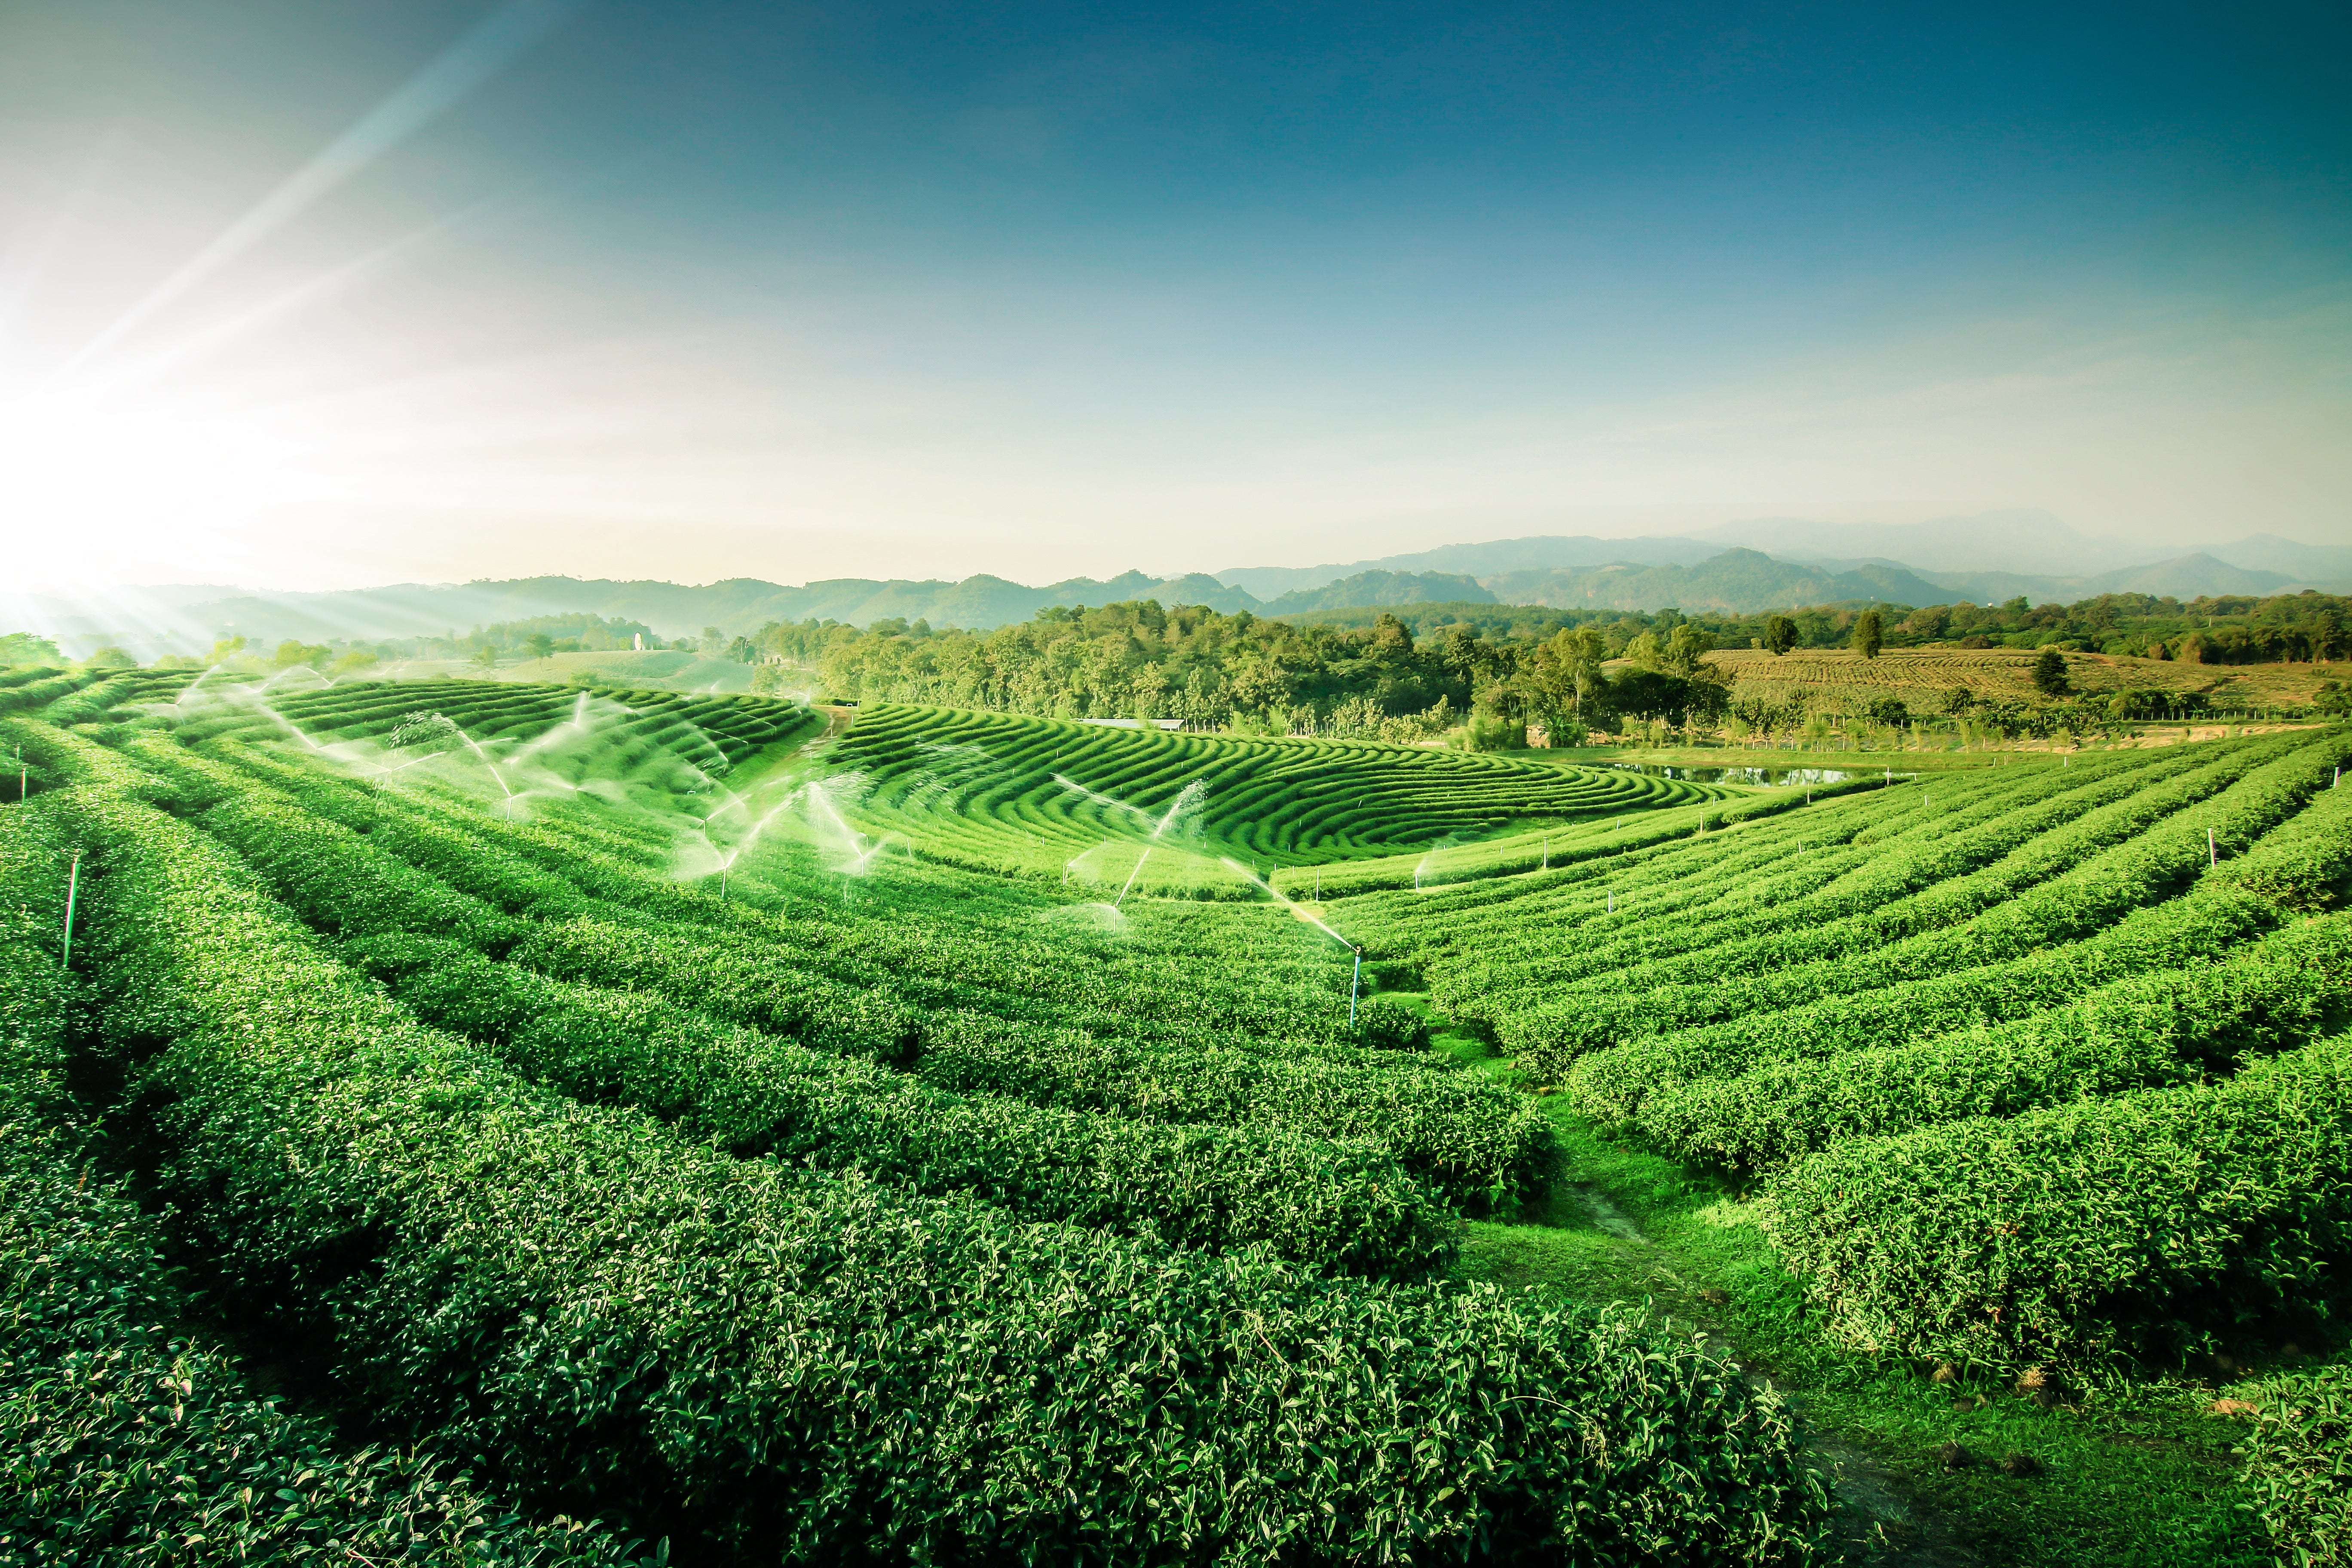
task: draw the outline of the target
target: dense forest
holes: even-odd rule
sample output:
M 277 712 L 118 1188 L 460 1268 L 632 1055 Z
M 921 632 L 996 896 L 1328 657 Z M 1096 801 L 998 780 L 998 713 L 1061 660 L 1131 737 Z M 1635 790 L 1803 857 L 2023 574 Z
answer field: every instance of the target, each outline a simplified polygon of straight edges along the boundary
M 767 626 L 756 640 L 761 653 L 816 671 L 827 692 L 844 700 L 912 701 L 1047 715 L 1178 720 L 1187 726 L 1407 740 L 1438 732 L 1471 715 L 1474 739 L 1535 722 L 1556 731 L 1734 713 L 1737 706 L 1704 658 L 1717 648 L 1990 647 L 2095 651 L 2214 664 L 2338 658 L 2352 654 L 2352 626 L 2344 599 L 2310 593 L 2270 598 L 2167 599 L 2112 595 L 2070 605 L 1828 606 L 1737 618 L 1448 604 L 1347 611 L 1283 621 L 1139 600 L 1091 608 L 1051 606 L 1031 621 L 988 632 L 935 631 L 925 624 L 885 619 L 860 629 L 823 621 Z M 1782 715 L 1746 715 L 1763 728 Z

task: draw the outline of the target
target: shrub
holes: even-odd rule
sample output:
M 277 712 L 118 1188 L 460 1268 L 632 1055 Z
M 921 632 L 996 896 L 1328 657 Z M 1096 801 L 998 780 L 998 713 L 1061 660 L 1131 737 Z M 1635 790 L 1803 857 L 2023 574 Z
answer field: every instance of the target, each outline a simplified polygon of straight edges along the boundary
M 2316 1312 L 2352 1244 L 2352 1037 L 2341 1036 L 2253 1064 L 2222 1084 L 2141 1091 L 2033 1111 L 2007 1121 L 1976 1118 L 1889 1137 L 1848 1139 L 1798 1163 L 1768 1186 L 1768 1227 L 1836 1341 L 1864 1351 L 2012 1368 L 2123 1354 L 2168 1355 L 2210 1348 L 2243 1322 Z
M 389 937 L 358 944 L 354 955 L 425 1020 L 488 1044 L 523 1074 L 582 1100 L 636 1106 L 747 1158 L 764 1155 L 827 1170 L 859 1170 L 924 1193 L 971 1193 L 1018 1214 L 1216 1250 L 1260 1243 L 1311 1268 L 1394 1278 L 1422 1275 L 1451 1258 L 1456 1219 L 1444 1202 L 1372 1146 L 1309 1139 L 1280 1130 L 1179 1126 L 1038 1108 L 1006 1099 L 967 1100 L 859 1059 L 831 1056 L 714 1020 L 655 996 L 564 984 L 430 939 Z
M 2352 1363 L 2340 1363 L 2302 1373 L 2284 1375 L 2231 1392 L 2255 1406 L 2253 1430 L 2244 1449 L 2247 1462 L 2242 1479 L 2254 1494 L 2254 1507 L 2271 1535 L 2281 1563 L 2294 1568 L 2337 1568 L 2352 1562 Z
M 76 800 L 68 820 L 106 859 L 92 952 L 117 1028 L 175 1026 L 142 1082 L 176 1220 L 242 1307 L 332 1346 L 337 1375 L 383 1426 L 429 1434 L 539 1498 L 583 1498 L 607 1517 L 669 1522 L 746 1555 L 1239 1561 L 1573 1554 L 1592 1562 L 1771 1562 L 1803 1556 L 1822 1505 L 1779 1405 L 1695 1350 L 1647 1345 L 1622 1321 L 1546 1310 L 1493 1289 L 1315 1279 L 1257 1252 L 1212 1258 L 1017 1222 L 983 1204 L 910 1195 L 690 1146 L 641 1116 L 580 1106 L 524 1086 L 478 1051 L 425 1028 L 333 963 L 194 830 L 131 803 Z
M 40 807 L 0 813 L 0 1556 L 11 1562 L 121 1563 L 139 1568 L 216 1562 L 275 1564 L 405 1561 L 495 1568 L 622 1562 L 625 1555 L 601 1530 L 521 1521 L 428 1453 L 413 1449 L 340 1448 L 325 1428 L 251 1394 L 232 1359 L 191 1339 L 156 1227 L 100 1163 L 98 1148 L 66 1095 L 68 1019 L 79 1002 L 56 949 L 70 840 Z
M 1363 1044 L 1379 1049 L 1410 1051 L 1427 1049 L 1431 1037 L 1427 1019 L 1416 1011 L 1389 998 L 1374 995 L 1360 998 L 1358 1006 L 1357 1038 Z

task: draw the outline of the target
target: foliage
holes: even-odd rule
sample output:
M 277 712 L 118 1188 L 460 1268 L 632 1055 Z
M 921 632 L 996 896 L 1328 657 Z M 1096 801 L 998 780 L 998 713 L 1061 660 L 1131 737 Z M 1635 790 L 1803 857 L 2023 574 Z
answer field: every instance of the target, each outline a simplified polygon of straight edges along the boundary
M 2048 698 L 2064 695 L 2071 689 L 2066 663 L 2063 654 L 2056 647 L 2044 647 L 2033 662 L 2032 678 L 2036 689 Z
M 2315 1317 L 2336 1259 L 2352 1244 L 2352 1038 L 2342 1037 L 2255 1062 L 2222 1083 L 2137 1091 L 2030 1111 L 2012 1120 L 1972 1119 L 1885 1138 L 1849 1139 L 1801 1162 L 1772 1184 L 1769 1230 L 1824 1315 L 1827 1333 L 1859 1349 L 2014 1369 L 2050 1363 L 2091 1362 L 2119 1353 L 2161 1357 L 2230 1346 L 2266 1320 L 2292 1326 Z
M 2336 1568 L 2352 1561 L 2352 1363 L 2340 1362 L 2305 1373 L 2283 1374 L 2231 1392 L 2241 1402 L 2253 1405 L 2253 1428 L 2247 1444 L 2245 1479 L 2254 1493 L 2254 1507 L 2269 1531 L 2282 1563 L 2293 1568 Z
M 61 666 L 65 661 L 56 643 L 52 639 L 24 632 L 0 633 L 0 667 L 40 666 L 53 668 Z
M 515 1519 L 472 1483 L 421 1450 L 340 1447 L 327 1429 L 249 1392 L 229 1357 L 191 1337 L 156 1226 L 98 1163 L 100 1152 L 67 1093 L 68 1015 L 83 999 L 57 958 L 70 838 L 46 812 L 0 813 L 0 1554 L 13 1561 L 163 1565 L 232 1561 L 265 1564 L 401 1561 L 488 1567 L 621 1561 L 610 1538 L 560 1519 L 542 1526 Z
M 1677 1156 L 1767 1174 L 1761 1194 L 1782 1261 L 1803 1279 L 1808 1313 L 1838 1344 L 2010 1369 L 2234 1348 L 2260 1324 L 2311 1323 L 2334 1309 L 2334 1271 L 2352 1244 L 2352 1100 L 2344 1087 L 2352 928 L 2336 908 L 2352 874 L 2351 797 L 2333 786 L 2352 732 L 2306 730 L 2223 743 L 2108 753 L 1936 777 L 1781 812 L 1716 835 L 1633 837 L 1620 854 L 1591 856 L 1575 834 L 1553 844 L 1553 869 L 1424 892 L 1378 892 L 1338 907 L 1375 955 L 1412 963 L 1447 1012 L 1486 1022 L 1528 1079 L 1560 1087 L 1572 1106 Z
M 331 959 L 194 829 L 135 805 L 66 791 L 64 818 L 105 860 L 90 947 L 110 1038 L 128 1050 L 163 1023 L 173 1040 L 143 1067 L 139 1119 L 188 1245 L 210 1260 L 227 1300 L 329 1348 L 340 1384 L 384 1428 L 428 1432 L 534 1498 L 583 1497 L 635 1529 L 659 1522 L 750 1555 L 1024 1555 L 1064 1561 L 1343 1559 L 1570 1552 L 1589 1561 L 1768 1562 L 1801 1556 L 1821 1501 L 1778 1405 L 1696 1351 L 1646 1345 L 1621 1321 L 1545 1312 L 1491 1289 L 1312 1279 L 1258 1252 L 1211 1258 L 1015 1222 L 985 1204 L 914 1195 L 691 1146 L 635 1114 L 581 1106 L 522 1084 L 478 1051 L 423 1027 Z
M 1044 1110 L 1008 1100 L 964 1100 L 866 1062 L 817 1053 L 642 994 L 564 984 L 428 939 L 393 936 L 361 943 L 356 955 L 368 971 L 393 979 L 394 994 L 424 1020 L 492 1046 L 516 1069 L 583 1100 L 635 1105 L 745 1157 L 770 1156 L 828 1170 L 858 1170 L 923 1193 L 971 1193 L 1017 1214 L 1213 1250 L 1265 1242 L 1283 1257 L 1319 1268 L 1400 1278 L 1425 1273 L 1452 1255 L 1454 1218 L 1444 1204 L 1372 1147 L 1306 1139 L 1274 1130 L 1159 1124 Z
M 1132 872 L 1151 890 L 1211 889 L 1254 900 L 1264 895 L 1222 866 L 1228 859 L 1267 868 L 1425 849 L 1433 840 L 1480 838 L 1511 823 L 1552 823 L 1720 795 L 1724 791 L 1617 770 L 1555 767 L 1506 757 L 1289 739 L 1236 740 L 890 705 L 866 710 L 836 742 L 831 758 L 858 787 L 845 805 L 866 832 L 894 836 L 924 857 L 986 869 L 1028 868 L 1060 883 L 1077 878 L 1122 885 Z

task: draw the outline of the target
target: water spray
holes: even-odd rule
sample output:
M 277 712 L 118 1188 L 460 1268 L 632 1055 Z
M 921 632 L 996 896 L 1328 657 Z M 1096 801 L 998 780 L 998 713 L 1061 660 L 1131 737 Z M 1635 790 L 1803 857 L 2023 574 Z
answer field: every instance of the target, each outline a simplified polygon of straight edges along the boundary
M 1151 851 L 1151 846 L 1147 845 L 1138 859 L 1112 905 L 1115 911 L 1123 904 L 1123 900 L 1131 888 Z
M 1297 918 L 1314 926 L 1342 945 L 1354 951 L 1354 945 L 1318 918 L 1306 914 L 1304 907 L 1288 898 L 1268 881 L 1255 874 L 1254 870 L 1229 858 L 1221 858 L 1221 863 L 1266 892 Z

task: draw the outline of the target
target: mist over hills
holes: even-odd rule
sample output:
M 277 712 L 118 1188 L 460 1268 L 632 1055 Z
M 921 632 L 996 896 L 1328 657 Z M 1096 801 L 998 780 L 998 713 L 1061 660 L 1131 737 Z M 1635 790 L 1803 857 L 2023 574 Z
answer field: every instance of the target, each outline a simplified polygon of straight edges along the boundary
M 1647 612 L 1668 606 L 1727 614 L 1835 603 L 2067 602 L 2123 591 L 2183 598 L 2352 586 L 2352 547 L 2308 544 L 2263 533 L 2182 555 L 2078 533 L 2049 513 L 2018 511 L 1893 525 L 1818 523 L 1800 519 L 1759 519 L 1698 531 L 1700 537 L 1539 536 L 1448 545 L 1420 552 L 1310 568 L 1264 567 L 1163 578 L 1138 571 L 1033 586 L 982 574 L 958 581 L 844 578 L 789 585 L 745 577 L 701 585 L 554 576 L 312 593 L 257 592 L 223 585 L 180 584 L 119 591 L 95 602 L 0 595 L 0 621 L 58 638 L 72 652 L 111 642 L 140 655 L 205 651 L 216 637 L 242 635 L 257 644 L 450 636 L 489 624 L 583 612 L 642 623 L 670 637 L 718 627 L 731 636 L 772 622 L 923 620 L 937 627 L 986 628 L 1031 618 L 1042 609 L 1142 597 L 1279 616 L 1385 604 L 1495 603 Z
M 2081 533 L 2047 510 L 2019 510 L 1941 518 L 1914 524 L 1831 523 L 1788 518 L 1753 519 L 1695 530 L 1688 535 L 1616 538 L 1549 535 L 1450 545 L 1423 552 L 1304 568 L 1234 568 L 1215 574 L 1217 580 L 1261 597 L 1313 588 L 1365 572 L 1443 572 L 1470 576 L 1493 588 L 1507 574 L 1523 592 L 1543 581 L 1523 574 L 1559 569 L 1693 566 L 1717 560 L 1733 546 L 1838 574 L 1875 567 L 1908 573 L 1938 593 L 1985 598 L 2075 598 L 2124 590 L 2189 597 L 2201 594 L 2274 592 L 2281 588 L 2352 584 L 2352 545 L 2314 545 L 2263 533 L 2186 552 Z

